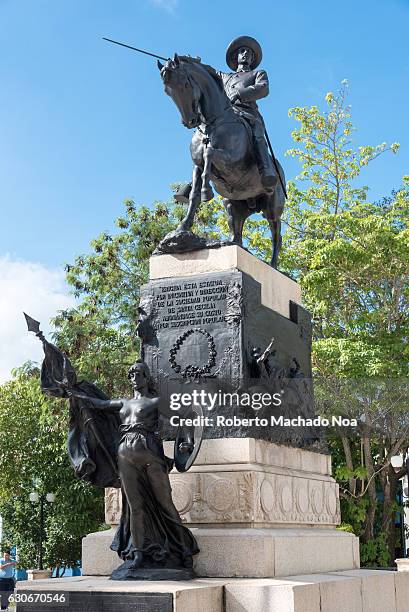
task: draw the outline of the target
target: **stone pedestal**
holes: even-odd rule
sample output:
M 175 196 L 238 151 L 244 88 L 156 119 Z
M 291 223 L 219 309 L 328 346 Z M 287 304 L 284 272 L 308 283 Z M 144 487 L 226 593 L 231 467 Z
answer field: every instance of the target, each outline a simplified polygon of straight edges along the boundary
M 249 384 L 266 384 L 269 389 L 277 383 L 289 399 L 294 415 L 313 416 L 313 397 L 311 383 L 311 316 L 302 308 L 300 286 L 296 283 L 236 245 L 176 255 L 163 255 L 150 258 L 150 282 L 142 289 L 140 322 L 138 330 L 143 341 L 143 355 L 159 388 L 160 395 L 166 401 L 171 392 L 201 388 L 209 391 L 247 389 Z M 328 571 L 353 570 L 359 567 L 358 539 L 354 535 L 336 530 L 340 517 L 338 486 L 331 475 L 331 463 L 328 455 L 277 443 L 275 427 L 250 425 L 221 428 L 205 428 L 203 445 L 192 468 L 186 473 L 172 472 L 170 476 L 174 502 L 182 518 L 197 538 L 201 551 L 195 558 L 195 573 L 201 577 L 243 577 L 266 578 Z M 84 539 L 82 564 L 83 572 L 88 575 L 109 575 L 121 562 L 109 548 L 113 535 L 111 531 L 91 534 Z M 106 522 L 114 526 L 120 521 L 121 505 L 118 490 L 111 489 L 106 492 Z M 255 410 L 218 405 L 213 409 L 216 415 L 255 417 Z M 258 364 L 253 357 L 257 346 L 263 352 L 273 338 L 271 362 Z M 173 442 L 165 442 L 165 452 L 170 458 L 173 454 Z M 272 408 L 268 407 L 267 414 L 256 414 L 270 419 Z M 303 393 L 294 381 L 303 385 Z
M 222 400 L 216 403 L 211 416 L 270 419 L 272 415 L 314 417 L 314 412 L 311 379 L 311 316 L 301 305 L 301 291 L 297 283 L 238 246 L 227 246 L 217 249 L 207 249 L 181 255 L 164 255 L 152 257 L 150 261 L 150 280 L 141 290 L 141 316 L 138 330 L 143 340 L 143 356 L 157 385 L 162 401 L 167 402 L 173 393 L 183 393 L 195 390 L 210 393 L 226 392 L 233 393 L 257 387 L 281 394 L 282 406 L 259 406 L 256 410 L 244 404 L 226 405 Z M 316 432 L 286 431 L 243 422 L 239 425 L 219 423 L 214 427 L 204 425 L 204 438 L 249 437 L 282 443 L 284 434 L 300 434 L 297 444 L 305 438 L 314 438 Z M 271 351 L 267 359 L 258 363 L 255 354 L 261 355 L 270 344 Z M 171 440 L 175 431 L 165 426 L 166 437 Z
M 364 573 L 359 570 L 359 541 L 354 535 L 335 529 L 340 522 L 339 489 L 331 474 L 330 455 L 314 451 L 301 440 L 301 447 L 278 444 L 273 427 L 252 427 L 207 431 L 195 463 L 187 473 L 171 472 L 170 478 L 174 503 L 183 521 L 194 533 L 201 550 L 193 561 L 197 578 L 189 584 L 190 590 L 183 592 L 183 585 L 149 584 L 127 585 L 135 598 L 158 590 L 170 596 L 162 609 L 177 612 L 187 603 L 189 610 L 223 612 L 355 612 L 384 611 L 385 593 L 396 587 L 397 601 L 393 612 L 404 612 L 401 606 L 409 581 L 387 572 Z M 254 347 L 265 349 L 274 337 L 270 371 L 281 372 L 280 385 L 288 392 L 297 415 L 313 416 L 313 393 L 308 380 L 311 374 L 311 324 L 309 314 L 302 308 L 300 289 L 296 283 L 238 247 L 230 246 L 179 255 L 164 255 L 152 258 L 150 264 L 150 281 L 142 291 L 140 328 L 145 358 L 164 398 L 179 385 L 182 390 L 198 387 L 215 390 L 220 387 L 245 388 L 250 379 L 259 377 L 269 387 L 274 381 L 267 368 L 255 372 Z M 121 501 L 118 489 L 107 489 L 106 494 L 106 521 L 113 529 L 88 535 L 83 542 L 82 568 L 93 589 L 106 592 L 117 589 L 104 580 L 121 562 L 109 547 L 121 515 Z M 294 377 L 294 359 L 298 363 L 306 391 L 304 395 L 284 379 Z M 381 606 L 376 607 L 370 586 L 377 580 L 382 586 L 382 593 L 375 587 Z M 230 408 L 215 406 L 215 414 L 237 414 Z M 165 441 L 166 456 L 173 457 L 173 441 Z M 194 381 L 194 368 L 207 363 Z

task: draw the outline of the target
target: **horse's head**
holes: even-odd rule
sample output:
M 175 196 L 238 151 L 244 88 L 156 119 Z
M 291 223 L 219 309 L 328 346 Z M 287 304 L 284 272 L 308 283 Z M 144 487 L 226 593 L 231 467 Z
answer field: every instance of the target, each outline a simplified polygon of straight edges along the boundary
M 173 59 L 168 60 L 163 66 L 158 60 L 158 65 L 164 85 L 165 93 L 173 99 L 179 110 L 182 118 L 182 123 L 188 128 L 195 128 L 201 123 L 200 110 L 199 104 L 202 93 L 200 88 L 189 72 L 189 63 L 181 60 L 176 53 Z

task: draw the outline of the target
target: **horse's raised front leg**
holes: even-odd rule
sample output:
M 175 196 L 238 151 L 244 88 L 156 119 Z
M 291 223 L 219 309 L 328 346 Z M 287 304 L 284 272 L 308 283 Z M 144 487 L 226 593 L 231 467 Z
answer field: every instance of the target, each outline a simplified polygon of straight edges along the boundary
M 202 181 L 201 170 L 196 164 L 193 171 L 192 185 L 189 197 L 189 201 L 187 213 L 181 222 L 176 231 L 189 231 L 193 224 L 196 211 L 200 203 L 201 199 L 201 193 Z
M 204 168 L 201 176 L 202 180 L 201 197 L 201 202 L 206 202 L 212 199 L 214 196 L 213 190 L 210 184 L 210 176 L 212 160 L 214 152 L 214 150 L 209 144 L 204 147 L 203 155 L 204 163 Z

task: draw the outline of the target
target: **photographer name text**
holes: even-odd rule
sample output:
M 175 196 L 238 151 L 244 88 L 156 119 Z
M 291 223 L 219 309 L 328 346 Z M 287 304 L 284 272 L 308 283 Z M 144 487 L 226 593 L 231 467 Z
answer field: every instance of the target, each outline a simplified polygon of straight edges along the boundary
M 247 418 L 238 417 L 238 416 L 227 417 L 223 415 L 209 416 L 199 416 L 191 418 L 184 418 L 178 415 L 173 415 L 170 420 L 171 426 L 200 427 L 250 427 L 254 426 L 259 427 L 337 427 L 357 427 L 358 423 L 356 419 L 350 419 L 343 416 L 334 416 L 327 418 L 319 416 L 312 418 L 304 418 L 300 416 L 292 418 L 287 418 L 283 416 L 276 416 L 272 415 L 268 418 L 262 418 L 258 416 Z

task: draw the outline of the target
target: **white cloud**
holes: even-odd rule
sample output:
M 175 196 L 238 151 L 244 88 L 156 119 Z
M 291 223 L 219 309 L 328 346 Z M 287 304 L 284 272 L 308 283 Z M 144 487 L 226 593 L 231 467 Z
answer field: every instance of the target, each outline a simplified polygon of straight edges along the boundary
M 174 12 L 177 7 L 179 3 L 179 0 L 151 0 L 151 3 L 158 8 L 163 9 L 170 13 Z
M 43 355 L 41 344 L 34 334 L 28 333 L 23 311 L 41 322 L 41 329 L 46 333 L 50 331 L 49 321 L 58 311 L 74 304 L 74 298 L 68 294 L 68 288 L 65 283 L 63 271 L 49 269 L 40 264 L 21 260 L 14 260 L 7 256 L 1 256 L 0 261 L 0 383 L 11 378 L 11 370 L 28 360 L 40 362 Z

